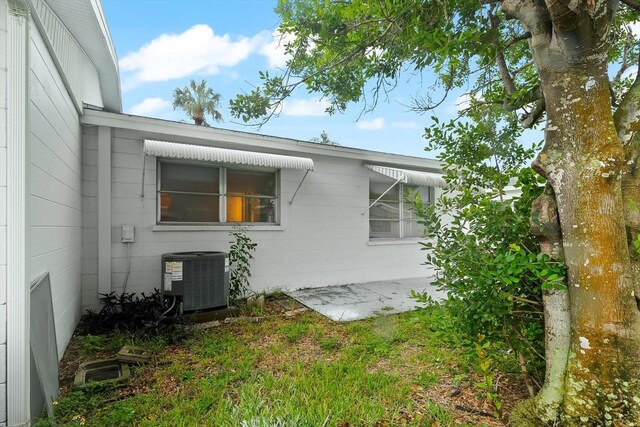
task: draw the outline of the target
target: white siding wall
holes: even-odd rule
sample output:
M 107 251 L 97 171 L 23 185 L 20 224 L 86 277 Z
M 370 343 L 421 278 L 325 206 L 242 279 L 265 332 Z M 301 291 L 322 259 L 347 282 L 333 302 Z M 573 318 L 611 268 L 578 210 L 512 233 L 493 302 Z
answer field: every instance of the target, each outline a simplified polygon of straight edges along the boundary
M 4 331 L 6 327 L 6 319 L 4 314 L 6 310 L 6 274 L 7 262 L 6 258 L 7 248 L 6 235 L 7 213 L 7 182 L 6 177 L 7 165 L 6 161 L 7 133 L 6 123 L 7 109 L 7 23 L 8 6 L 5 0 L 0 0 L 0 313 L 4 313 L 0 316 L 0 424 L 4 424 L 6 420 L 6 335 Z
M 360 215 L 369 203 L 369 178 L 376 175 L 362 166 L 363 162 L 326 156 L 314 156 L 315 171 L 310 172 L 291 206 L 289 202 L 305 171 L 281 170 L 280 217 L 283 230 L 249 230 L 249 236 L 258 244 L 252 265 L 252 288 L 257 291 L 343 284 L 367 281 L 425 276 L 430 273 L 421 264 L 425 258 L 418 243 L 370 244 L 368 236 L 368 213 Z M 127 290 L 133 292 L 149 292 L 160 285 L 160 258 L 163 253 L 200 250 L 229 251 L 228 231 L 153 231 L 156 220 L 156 158 L 146 158 L 145 199 L 140 199 L 142 172 L 142 139 L 146 136 L 138 132 L 115 129 L 112 149 L 112 290 L 121 290 L 126 272 L 126 245 L 120 242 L 122 224 L 135 224 L 135 243 L 131 245 L 132 261 Z M 83 235 L 83 306 L 92 307 L 97 303 L 97 139 L 96 127 L 84 130 Z
M 30 151 L 28 208 L 31 215 L 29 227 L 28 245 L 29 251 L 28 276 L 31 281 L 45 271 L 50 273 L 59 357 L 63 356 L 64 351 L 80 318 L 81 310 L 81 131 L 78 114 L 39 32 L 32 26 L 30 48 L 29 107 L 30 132 L 29 137 Z

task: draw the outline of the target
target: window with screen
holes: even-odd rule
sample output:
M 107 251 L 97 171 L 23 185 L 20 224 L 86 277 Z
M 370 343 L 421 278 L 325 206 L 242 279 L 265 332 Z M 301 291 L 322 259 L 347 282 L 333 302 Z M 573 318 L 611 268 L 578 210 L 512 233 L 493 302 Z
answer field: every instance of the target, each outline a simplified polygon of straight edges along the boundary
M 160 162 L 158 170 L 158 223 L 196 224 L 207 223 L 277 223 L 277 173 L 273 172 L 233 169 L 221 167 L 165 162 Z
M 422 237 L 424 227 L 420 225 L 414 209 L 412 203 L 406 200 L 407 196 L 411 198 L 414 194 L 419 193 L 423 201 L 430 204 L 432 195 L 432 188 L 424 186 L 415 186 L 403 184 L 398 184 L 390 188 L 390 183 L 370 182 L 370 189 L 369 200 L 373 204 L 369 210 L 369 239 L 388 239 L 417 238 Z

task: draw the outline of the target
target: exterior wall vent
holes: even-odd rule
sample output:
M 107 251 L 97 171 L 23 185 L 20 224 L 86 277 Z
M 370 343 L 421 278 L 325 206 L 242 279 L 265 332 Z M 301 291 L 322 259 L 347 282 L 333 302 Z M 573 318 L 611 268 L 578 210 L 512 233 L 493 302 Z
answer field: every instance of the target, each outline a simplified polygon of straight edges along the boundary
M 180 297 L 183 311 L 192 311 L 227 307 L 229 295 L 229 268 L 228 255 L 223 252 L 208 252 L 190 252 L 168 253 L 162 255 L 162 288 L 164 296 L 171 296 Z

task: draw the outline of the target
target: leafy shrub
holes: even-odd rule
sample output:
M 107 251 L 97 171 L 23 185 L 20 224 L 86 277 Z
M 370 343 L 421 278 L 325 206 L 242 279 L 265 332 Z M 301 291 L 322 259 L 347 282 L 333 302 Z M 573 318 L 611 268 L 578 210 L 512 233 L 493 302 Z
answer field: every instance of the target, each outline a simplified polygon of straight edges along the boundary
M 129 293 L 117 294 L 113 292 L 106 294 L 101 294 L 100 299 L 102 306 L 99 312 L 90 309 L 83 318 L 82 329 L 83 334 L 97 335 L 109 333 L 115 330 L 132 332 L 151 337 L 164 336 L 171 342 L 181 339 L 183 334 L 185 319 L 180 316 L 167 316 L 165 312 L 167 310 L 160 292 L 156 289 L 152 295 Z
M 250 264 L 253 257 L 251 252 L 255 251 L 257 244 L 253 242 L 251 238 L 247 236 L 245 227 L 235 227 L 229 234 L 232 239 L 229 243 L 231 244 L 229 252 L 230 274 L 230 294 L 229 296 L 231 300 L 237 300 L 245 297 L 250 286 L 249 281 L 249 277 L 251 277 Z
M 435 285 L 446 291 L 449 297 L 445 304 L 471 346 L 476 336 L 485 336 L 488 342 L 505 344 L 524 358 L 526 370 L 538 381 L 544 377 L 543 320 L 542 293 L 543 288 L 563 287 L 564 266 L 539 253 L 538 242 L 531 232 L 529 222 L 532 201 L 543 191 L 539 179 L 531 169 L 521 167 L 532 155 L 535 147 L 526 151 L 517 141 L 518 131 L 513 123 L 496 124 L 489 111 L 485 118 L 478 118 L 474 124 L 450 122 L 426 130 L 433 149 L 437 145 L 445 149 L 439 156 L 446 172 L 447 189 L 434 205 L 428 205 L 413 195 L 414 206 L 426 229 L 423 249 L 427 251 L 426 264 L 436 267 Z M 510 199 L 505 196 L 505 187 L 514 182 L 521 195 Z M 422 301 L 428 302 L 423 294 Z

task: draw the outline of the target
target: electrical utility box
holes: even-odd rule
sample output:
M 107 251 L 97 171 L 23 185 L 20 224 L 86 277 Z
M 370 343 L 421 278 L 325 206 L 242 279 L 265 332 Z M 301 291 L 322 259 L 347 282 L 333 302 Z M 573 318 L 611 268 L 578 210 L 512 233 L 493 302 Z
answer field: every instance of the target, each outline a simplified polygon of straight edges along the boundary
M 192 311 L 227 307 L 229 299 L 229 262 L 228 255 L 224 252 L 202 251 L 204 252 L 188 252 L 168 253 L 162 255 L 162 293 L 166 296 L 176 296 L 181 299 L 184 311 Z

